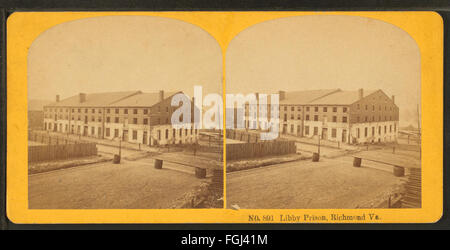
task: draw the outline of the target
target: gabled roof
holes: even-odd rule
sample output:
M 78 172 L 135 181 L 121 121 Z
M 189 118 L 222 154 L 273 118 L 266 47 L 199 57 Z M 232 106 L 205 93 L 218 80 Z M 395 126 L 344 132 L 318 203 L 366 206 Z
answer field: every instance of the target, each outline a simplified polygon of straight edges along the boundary
M 354 91 L 344 91 L 340 90 L 340 91 L 320 98 L 310 102 L 310 104 L 323 105 L 349 105 L 359 100 L 359 92 L 358 90 Z M 369 96 L 370 95 L 377 91 L 378 90 L 365 90 L 364 88 L 363 93 L 363 97 Z
M 112 103 L 117 102 L 126 98 L 142 93 L 141 91 L 127 91 L 125 92 L 112 92 L 98 93 L 86 94 L 86 99 L 84 102 L 80 102 L 79 94 L 68 98 L 63 99 L 58 102 L 54 102 L 45 106 L 60 107 L 97 107 L 106 106 Z
M 317 99 L 320 98 L 324 97 L 337 92 L 341 90 L 339 89 L 325 89 L 323 90 L 311 90 L 301 91 L 285 92 L 285 98 L 282 100 L 280 100 L 280 104 L 291 104 L 295 105 L 308 104 Z
M 155 92 L 157 93 L 140 93 L 132 96 L 110 104 L 107 106 L 116 107 L 150 107 L 156 104 L 160 101 L 159 98 L 159 92 Z M 164 93 L 164 99 L 165 99 L 169 98 L 178 93 L 183 93 L 180 91 L 176 92 L 172 92 Z

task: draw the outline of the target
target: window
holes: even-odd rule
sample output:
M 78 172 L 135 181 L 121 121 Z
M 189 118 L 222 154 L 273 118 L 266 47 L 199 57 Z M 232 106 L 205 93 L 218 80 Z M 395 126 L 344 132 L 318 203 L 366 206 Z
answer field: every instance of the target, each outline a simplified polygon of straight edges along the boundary
M 388 126 L 390 127 L 389 131 L 390 130 L 389 132 L 392 132 L 392 125 Z
M 378 129 L 378 134 L 381 135 L 381 126 L 379 126 Z
M 115 113 L 118 114 L 119 114 L 119 109 L 115 109 Z
M 106 123 L 110 123 L 110 117 L 107 117 L 106 122 Z
M 92 113 L 94 114 L 95 113 L 95 109 L 92 109 Z
M 138 119 L 137 118 L 133 118 L 133 124 L 138 124 Z
M 119 123 L 119 117 L 115 117 L 115 123 Z
M 305 126 L 305 135 L 309 135 L 309 126 Z
M 314 110 L 316 112 L 318 112 L 318 107 L 315 107 Z
M 306 111 L 310 111 L 310 107 L 306 107 Z
M 169 135 L 169 131 L 167 128 L 165 131 L 165 137 L 167 140 Z
M 81 113 L 81 109 L 78 109 L 78 113 Z M 50 109 L 50 111 L 51 111 L 51 110 Z
M 101 136 L 102 135 L 102 131 L 100 127 L 98 129 L 98 136 Z
M 337 112 L 337 107 L 333 107 L 333 112 Z
M 387 126 L 385 124 L 384 128 L 384 132 L 386 135 L 387 131 Z
M 342 122 L 345 123 L 347 122 L 347 117 L 345 116 L 343 117 L 342 118 Z
M 366 126 L 364 136 L 367 137 L 368 135 L 368 128 Z
M 293 105 L 291 108 L 291 111 L 295 111 L 295 107 Z
M 138 109 L 133 109 L 133 114 L 138 114 Z
M 95 121 L 95 117 L 93 115 L 91 118 L 92 123 L 93 122 Z
M 297 107 L 297 111 L 301 111 L 301 107 Z
M 94 135 L 95 133 L 95 127 L 91 127 L 91 135 Z
M 149 119 L 145 118 L 144 117 L 143 122 L 146 126 L 148 124 L 148 120 Z
M 110 109 L 107 109 L 107 113 L 109 114 L 110 113 Z
M 347 111 L 347 107 L 343 107 L 343 112 L 346 113 Z
M 144 109 L 143 112 L 144 114 L 148 114 L 148 109 Z
M 294 114 L 291 114 L 291 120 L 294 120 Z
M 133 132 L 132 136 L 133 140 L 137 140 L 137 130 L 133 130 Z
M 372 105 L 372 111 L 375 111 L 375 105 Z
M 284 111 L 287 111 L 287 106 L 284 106 Z
M 318 135 L 318 127 L 314 127 L 314 135 Z
M 114 137 L 119 137 L 119 129 L 115 129 L 114 132 Z
M 332 130 L 332 138 L 336 138 L 336 135 L 337 131 L 334 127 Z
M 86 107 L 85 112 L 86 113 L 88 113 L 88 109 Z
M 327 112 L 327 107 L 323 107 L 323 112 Z
M 314 121 L 318 121 L 318 115 L 314 115 Z
M 161 131 L 159 130 L 158 129 L 157 134 L 158 140 L 161 140 Z
M 375 134 L 375 127 L 372 127 L 372 136 L 376 135 Z
M 299 120 L 301 120 L 301 115 L 299 113 L 297 116 L 298 121 Z
M 287 121 L 287 114 L 284 114 L 284 121 Z
M 360 130 L 361 129 L 357 128 L 357 138 L 360 138 Z
M 124 109 L 124 114 L 128 114 L 128 109 Z
M 110 135 L 110 128 L 106 128 L 105 132 L 107 137 L 111 136 Z
M 309 120 L 309 115 L 306 115 L 305 120 L 309 121 L 310 119 Z
M 332 122 L 337 122 L 337 116 L 333 116 L 332 118 Z
M 295 125 L 291 124 L 291 133 L 294 133 L 294 126 Z

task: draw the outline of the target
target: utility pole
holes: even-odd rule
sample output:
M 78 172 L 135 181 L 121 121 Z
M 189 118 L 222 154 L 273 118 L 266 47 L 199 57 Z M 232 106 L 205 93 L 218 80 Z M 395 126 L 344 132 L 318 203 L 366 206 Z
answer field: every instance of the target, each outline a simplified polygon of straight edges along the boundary
M 420 144 L 419 151 L 420 154 L 419 155 L 421 160 L 421 124 L 420 124 L 421 122 L 419 110 L 419 104 L 417 104 L 417 113 L 418 127 L 419 143 Z

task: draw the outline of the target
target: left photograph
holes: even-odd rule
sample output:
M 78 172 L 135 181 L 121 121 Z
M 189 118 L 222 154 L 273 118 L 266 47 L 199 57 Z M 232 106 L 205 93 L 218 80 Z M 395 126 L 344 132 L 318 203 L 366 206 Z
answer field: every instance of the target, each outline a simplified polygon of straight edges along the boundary
M 217 41 L 200 27 L 176 19 L 144 16 L 107 16 L 81 19 L 60 24 L 45 31 L 31 44 L 28 55 L 28 209 L 166 209 L 189 208 L 223 208 L 223 135 L 220 126 L 201 126 L 202 115 L 211 107 L 204 105 L 202 95 L 222 96 L 222 53 Z M 217 116 L 216 123 L 221 124 L 221 117 Z

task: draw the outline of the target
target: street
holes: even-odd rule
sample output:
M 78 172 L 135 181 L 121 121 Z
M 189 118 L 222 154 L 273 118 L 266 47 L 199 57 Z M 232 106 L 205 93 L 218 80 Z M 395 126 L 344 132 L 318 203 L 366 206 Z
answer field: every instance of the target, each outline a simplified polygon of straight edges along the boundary
M 118 209 L 131 208 L 136 209 L 169 208 L 175 200 L 201 183 L 201 179 L 196 178 L 195 175 L 169 169 L 178 167 L 165 162 L 162 170 L 158 170 L 153 167 L 153 160 L 148 158 L 135 161 L 128 161 L 122 160 L 122 164 L 101 163 L 37 174 L 29 176 L 29 209 Z
M 389 194 L 393 188 L 401 184 L 401 178 L 395 177 L 392 173 L 392 168 L 385 165 L 373 163 L 364 163 L 360 169 L 352 166 L 353 159 L 350 155 L 332 159 L 323 159 L 319 162 L 301 161 L 280 164 L 259 168 L 234 172 L 227 175 L 227 208 L 237 204 L 241 209 L 272 209 L 343 208 L 369 207 L 378 205 L 383 197 Z

